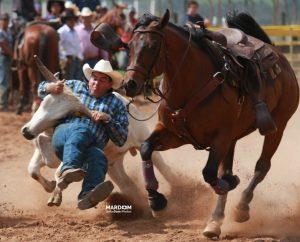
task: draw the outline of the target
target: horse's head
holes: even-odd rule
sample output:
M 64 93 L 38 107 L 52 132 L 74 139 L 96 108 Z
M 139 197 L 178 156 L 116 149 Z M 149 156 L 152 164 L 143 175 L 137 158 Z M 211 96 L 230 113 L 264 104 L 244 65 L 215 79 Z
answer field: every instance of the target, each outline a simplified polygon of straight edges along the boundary
M 126 95 L 132 97 L 138 95 L 142 91 L 145 86 L 149 86 L 149 83 L 154 77 L 159 75 L 163 72 L 165 64 L 165 55 L 164 28 L 168 24 L 170 15 L 168 10 L 167 10 L 162 18 L 158 18 L 151 15 L 146 14 L 142 17 L 140 19 L 133 32 L 133 37 L 129 44 L 130 57 L 129 60 L 129 65 L 126 72 L 125 79 L 125 83 Z
M 61 119 L 67 116 L 69 113 L 79 111 L 86 115 L 90 116 L 88 109 L 80 102 L 79 98 L 72 93 L 71 89 L 65 86 L 63 92 L 59 94 L 50 94 L 45 97 L 38 109 L 34 114 L 29 122 L 24 125 L 21 130 L 23 136 L 27 139 L 32 139 L 44 131 L 55 126 L 59 121 Z M 53 81 L 57 80 L 55 76 L 43 65 L 37 61 L 37 65 L 41 72 L 46 79 L 46 80 Z

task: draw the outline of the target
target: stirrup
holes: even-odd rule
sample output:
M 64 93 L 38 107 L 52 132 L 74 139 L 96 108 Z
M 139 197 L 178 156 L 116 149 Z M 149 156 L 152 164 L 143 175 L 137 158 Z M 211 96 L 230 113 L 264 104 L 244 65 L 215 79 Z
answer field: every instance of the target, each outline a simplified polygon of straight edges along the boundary
M 258 128 L 261 135 L 267 135 L 277 131 L 277 127 L 271 116 L 267 106 L 265 102 L 260 101 L 254 105 L 256 114 L 256 127 Z

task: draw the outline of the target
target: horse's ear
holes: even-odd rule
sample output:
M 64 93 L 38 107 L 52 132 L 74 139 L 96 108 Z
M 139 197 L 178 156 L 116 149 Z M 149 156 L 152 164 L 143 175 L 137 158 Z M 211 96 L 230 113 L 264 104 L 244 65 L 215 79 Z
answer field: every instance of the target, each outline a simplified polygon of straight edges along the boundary
M 169 10 L 167 9 L 165 13 L 162 18 L 161 18 L 159 22 L 159 26 L 161 29 L 165 27 L 168 23 L 169 22 L 170 14 Z

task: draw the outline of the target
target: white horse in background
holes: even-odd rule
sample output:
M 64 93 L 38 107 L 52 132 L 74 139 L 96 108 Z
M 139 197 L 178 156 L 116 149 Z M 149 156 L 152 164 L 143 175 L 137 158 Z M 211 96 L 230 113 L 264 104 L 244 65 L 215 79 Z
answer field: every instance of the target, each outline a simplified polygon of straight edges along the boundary
M 73 94 L 70 88 L 65 85 L 62 93 L 58 94 L 49 94 L 45 97 L 37 111 L 34 114 L 29 122 L 24 125 L 21 131 L 23 135 L 26 139 L 34 139 L 35 146 L 35 150 L 28 167 L 29 174 L 42 185 L 47 192 L 54 192 L 48 201 L 48 206 L 59 206 L 62 201 L 62 193 L 56 185 L 57 181 L 61 162 L 56 156 L 51 144 L 53 128 L 61 119 L 74 112 L 79 112 L 91 118 L 91 113 L 80 101 L 78 97 Z M 123 163 L 125 154 L 129 151 L 134 157 L 137 153 L 136 150 L 139 150 L 141 145 L 150 134 L 145 122 L 138 121 L 129 116 L 128 139 L 122 147 L 115 146 L 110 140 L 105 147 L 104 151 L 108 161 L 108 174 L 113 181 L 119 188 L 121 192 L 139 203 L 145 199 L 142 193 L 143 190 L 126 174 Z M 161 156 L 158 152 L 154 152 L 152 157 L 154 165 L 170 184 L 175 181 L 176 177 L 171 171 L 171 169 L 163 160 Z M 54 168 L 58 168 L 55 174 L 56 181 L 49 181 L 41 174 L 40 169 L 44 166 Z M 45 78 L 50 81 L 57 81 L 56 77 L 37 59 L 39 69 Z M 138 117 L 141 115 L 135 106 L 132 104 L 130 112 Z M 124 105 L 128 105 L 129 101 L 118 93 L 114 93 L 123 101 Z

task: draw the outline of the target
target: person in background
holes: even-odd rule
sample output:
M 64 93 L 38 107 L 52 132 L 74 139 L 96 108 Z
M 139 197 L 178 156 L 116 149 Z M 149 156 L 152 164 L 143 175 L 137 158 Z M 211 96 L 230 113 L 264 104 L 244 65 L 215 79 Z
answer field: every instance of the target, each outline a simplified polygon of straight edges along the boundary
M 6 13 L 2 13 L 4 14 L 0 14 L 0 99 L 0 111 L 4 111 L 9 109 L 8 102 L 9 97 L 9 93 L 11 86 L 11 65 L 13 53 L 13 39 L 11 34 L 8 30 L 9 19 L 9 15 Z
M 68 0 L 67 2 L 66 0 L 64 7 L 65 5 L 65 11 L 68 10 L 69 10 L 73 11 L 76 16 L 79 16 L 80 15 L 80 11 L 77 5 L 72 2 L 73 1 Z
M 103 17 L 103 16 L 107 14 L 108 10 L 106 7 L 103 7 L 99 5 L 95 7 L 97 8 L 95 10 L 96 14 L 96 18 L 95 21 L 97 21 Z
M 14 11 L 17 15 L 19 17 L 23 18 L 25 22 L 33 21 L 35 18 L 37 14 L 34 4 L 34 0 L 13 0 L 13 13 Z
M 186 25 L 184 24 L 191 23 L 193 24 L 204 25 L 206 28 L 209 24 L 209 20 L 203 17 L 199 14 L 199 5 L 197 1 L 192 0 L 188 2 L 187 7 L 187 12 L 185 16 L 184 15 L 181 21 L 181 25 Z
M 57 30 L 59 37 L 59 45 L 60 59 L 61 67 L 63 74 L 64 79 L 71 79 L 82 80 L 82 73 L 81 68 L 83 57 L 82 52 L 80 46 L 80 40 L 75 28 L 78 18 L 78 16 L 74 14 L 73 10 L 66 10 L 63 14 L 61 18 L 64 25 Z
M 64 1 L 62 0 L 49 0 L 47 3 L 47 8 L 48 14 L 46 18 L 48 20 L 53 20 L 60 19 L 61 15 L 63 12 L 65 8 L 64 5 Z
M 131 30 L 133 30 L 138 21 L 136 17 L 136 10 L 133 6 L 129 6 L 128 9 L 129 9 L 128 18 L 129 23 Z
M 106 54 L 93 45 L 90 40 L 90 36 L 92 32 L 94 27 L 92 23 L 93 23 L 94 14 L 93 13 L 88 7 L 83 7 L 80 14 L 81 23 L 74 28 L 77 32 L 79 37 L 81 50 L 83 55 L 83 61 L 84 63 L 88 63 L 91 67 L 94 67 L 98 60 L 101 59 L 108 59 L 108 54 Z
M 90 11 L 95 11 L 97 6 L 102 4 L 100 0 L 72 0 L 72 2 L 78 6 L 81 12 L 81 10 L 85 7 L 87 7 L 92 10 Z

